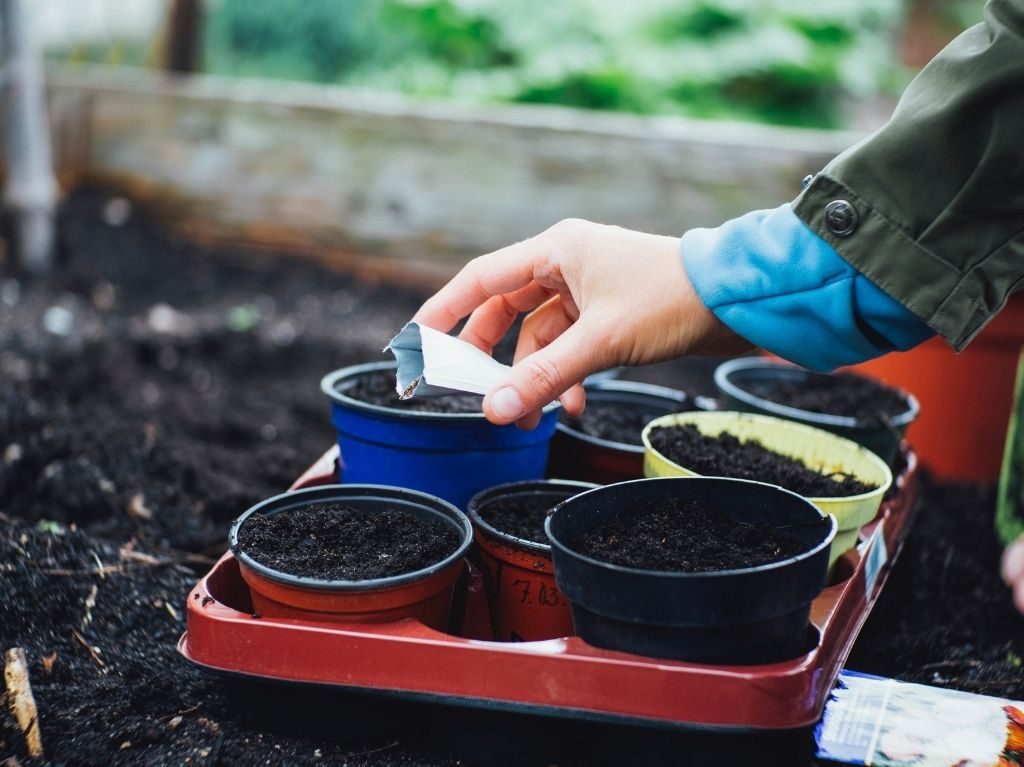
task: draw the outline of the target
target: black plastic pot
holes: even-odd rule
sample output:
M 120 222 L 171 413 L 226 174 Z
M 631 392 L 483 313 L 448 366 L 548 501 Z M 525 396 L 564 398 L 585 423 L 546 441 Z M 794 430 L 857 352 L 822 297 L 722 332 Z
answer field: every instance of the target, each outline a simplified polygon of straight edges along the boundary
M 637 433 L 637 445 L 591 436 L 563 421 L 559 422 L 551 443 L 547 476 L 600 484 L 609 484 L 643 477 L 643 464 L 644 448 Z M 588 379 L 584 384 L 588 405 L 605 404 L 649 410 L 653 417 L 695 409 L 690 397 L 682 391 L 643 383 L 605 379 L 601 380 Z
M 743 665 L 776 662 L 795 657 L 809 650 L 809 615 L 811 603 L 825 584 L 830 545 L 837 529 L 834 517 L 823 517 L 812 503 L 789 491 L 763 483 L 721 478 L 694 477 L 635 480 L 592 490 L 561 503 L 547 520 L 558 587 L 571 604 L 576 633 L 591 645 L 649 656 L 706 663 Z M 783 528 L 806 543 L 806 552 L 782 561 L 744 569 L 696 573 L 676 573 L 634 569 L 602 562 L 580 554 L 573 548 L 584 534 L 609 518 L 618 518 L 670 497 L 691 499 L 704 507 L 717 509 L 739 521 Z
M 551 509 L 568 498 L 593 488 L 595 484 L 561 480 L 539 480 L 503 484 L 477 493 L 469 502 L 467 512 L 473 525 L 478 557 L 486 582 L 488 602 L 495 638 L 504 641 L 532 641 L 567 636 L 572 633 L 572 621 L 568 602 L 559 594 L 554 577 L 550 544 L 520 538 L 493 526 L 480 515 L 490 504 L 500 500 L 525 498 L 542 500 Z
M 724 363 L 715 370 L 715 382 L 722 399 L 722 409 L 756 413 L 783 418 L 826 430 L 864 446 L 892 465 L 907 428 L 919 414 L 918 401 L 909 393 L 899 390 L 907 402 L 907 409 L 883 423 L 844 416 L 819 413 L 786 406 L 752 393 L 751 389 L 783 383 L 799 383 L 815 377 L 823 379 L 833 378 L 828 374 L 818 373 L 784 363 L 755 358 L 739 358 Z

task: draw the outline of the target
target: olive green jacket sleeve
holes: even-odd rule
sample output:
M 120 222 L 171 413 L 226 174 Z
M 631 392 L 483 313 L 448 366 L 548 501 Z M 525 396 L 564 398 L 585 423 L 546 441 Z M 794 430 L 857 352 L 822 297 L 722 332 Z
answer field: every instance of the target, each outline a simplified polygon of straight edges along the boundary
M 909 86 L 888 124 L 838 157 L 814 177 L 794 203 L 795 213 L 854 267 L 924 321 L 958 350 L 963 348 L 1004 305 L 1009 295 L 1024 284 L 1024 0 L 990 0 L 985 9 L 985 22 L 964 32 L 936 57 Z

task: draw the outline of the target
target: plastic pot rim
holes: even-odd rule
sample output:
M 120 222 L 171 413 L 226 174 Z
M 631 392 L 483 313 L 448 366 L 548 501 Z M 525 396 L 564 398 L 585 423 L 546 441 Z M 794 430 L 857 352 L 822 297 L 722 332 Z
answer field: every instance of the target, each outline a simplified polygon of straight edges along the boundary
M 335 405 L 345 406 L 351 409 L 399 420 L 416 420 L 450 422 L 474 422 L 487 420 L 483 412 L 459 413 L 438 413 L 389 407 L 365 402 L 351 397 L 337 390 L 337 384 L 342 380 L 382 370 L 395 370 L 398 364 L 393 361 L 383 361 L 358 364 L 338 369 L 326 374 L 321 380 L 320 385 L 321 391 L 329 397 Z M 542 408 L 542 412 L 546 414 L 554 411 L 562 407 L 557 400 Z
M 834 515 L 821 513 L 809 499 L 779 486 L 752 480 L 717 477 L 695 476 L 641 478 L 595 488 L 565 501 L 554 508 L 545 521 L 545 531 L 551 543 L 551 547 L 570 557 L 617 573 L 683 580 L 694 579 L 698 580 L 755 574 L 782 568 L 815 556 L 823 549 L 830 547 L 838 529 L 838 524 Z M 761 486 L 793 496 L 801 502 L 810 505 L 823 521 L 830 525 L 827 534 L 813 547 L 795 556 L 774 562 L 743 568 L 697 572 L 662 571 L 628 567 L 593 558 L 583 554 L 561 541 L 551 532 L 552 517 L 568 502 L 610 488 L 655 481 L 706 481 L 739 483 Z
M 670 460 L 650 444 L 650 433 L 653 428 L 680 425 L 678 421 L 670 422 L 665 419 L 675 419 L 677 415 L 692 417 L 696 416 L 711 417 L 737 417 L 755 422 L 771 422 L 793 430 L 813 432 L 821 438 L 840 443 L 844 449 L 863 451 L 868 461 L 875 464 L 886 479 L 877 487 L 861 494 L 841 496 L 799 496 L 813 503 L 848 502 L 852 503 L 866 500 L 875 496 L 882 498 L 893 482 L 892 472 L 888 465 L 876 454 L 853 441 L 816 427 L 774 416 L 736 411 L 708 411 L 700 413 L 693 413 L 664 416 L 648 424 L 641 435 L 646 449 L 668 464 L 672 465 L 696 478 L 707 477 L 709 475 L 700 475 L 688 468 Z M 759 483 L 765 484 L 792 492 L 780 486 L 769 483 Z M 775 452 L 780 452 L 771 448 L 766 448 Z
M 526 480 L 500 484 L 486 488 L 473 495 L 467 505 L 466 513 L 472 524 L 486 534 L 503 542 L 533 552 L 550 556 L 551 545 L 518 537 L 496 528 L 480 516 L 476 506 L 482 504 L 477 500 L 482 496 L 494 494 L 496 498 L 517 494 L 515 490 L 530 491 L 534 490 L 542 492 L 547 488 L 557 490 L 561 488 L 570 489 L 576 487 L 581 488 L 581 492 L 598 488 L 598 484 L 574 480 L 554 478 L 550 479 Z M 484 505 L 495 498 L 487 498 L 482 505 Z
M 289 586 L 322 591 L 374 591 L 403 587 L 451 567 L 465 556 L 473 542 L 473 532 L 468 517 L 454 505 L 438 497 L 420 491 L 394 486 L 370 484 L 324 485 L 283 493 L 264 500 L 250 507 L 232 523 L 228 536 L 230 549 L 239 563 L 266 579 Z M 241 527 L 250 517 L 261 512 L 268 507 L 291 501 L 288 506 L 300 505 L 308 497 L 307 503 L 331 500 L 343 500 L 347 498 L 374 498 L 382 501 L 395 500 L 418 500 L 426 506 L 440 505 L 452 515 L 442 515 L 453 523 L 458 522 L 461 528 L 461 540 L 456 549 L 445 558 L 426 567 L 392 576 L 362 580 L 329 580 L 290 574 L 272 568 L 254 559 L 244 552 L 238 551 L 238 534 Z
M 871 424 L 864 420 L 849 416 L 842 416 L 801 409 L 781 404 L 754 394 L 734 383 L 729 377 L 735 372 L 754 369 L 789 369 L 801 371 L 813 375 L 827 375 L 784 362 L 774 362 L 753 358 L 740 358 L 721 363 L 714 371 L 714 382 L 721 392 L 749 405 L 770 411 L 780 417 L 818 422 L 829 426 L 868 430 L 889 427 L 896 429 L 904 428 L 914 421 L 920 413 L 920 406 L 914 394 L 886 383 L 875 382 L 901 394 L 907 404 L 907 410 L 889 419 L 887 423 Z M 855 373 L 850 373 L 861 378 L 866 377 Z
M 605 392 L 649 395 L 673 400 L 684 406 L 692 398 L 684 391 L 647 383 L 609 379 L 599 379 L 589 382 L 584 382 L 584 389 L 587 393 L 594 392 Z M 555 429 L 587 444 L 642 455 L 644 451 L 644 446 L 614 441 L 589 435 L 566 424 L 559 420 Z

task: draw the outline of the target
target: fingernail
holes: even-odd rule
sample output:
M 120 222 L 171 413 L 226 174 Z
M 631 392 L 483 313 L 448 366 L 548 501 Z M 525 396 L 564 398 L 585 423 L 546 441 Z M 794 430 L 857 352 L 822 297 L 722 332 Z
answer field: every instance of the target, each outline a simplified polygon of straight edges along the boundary
M 521 416 L 524 409 L 523 403 L 521 397 L 515 389 L 511 387 L 504 387 L 492 394 L 489 400 L 489 404 L 492 411 L 500 418 L 504 420 L 513 420 Z

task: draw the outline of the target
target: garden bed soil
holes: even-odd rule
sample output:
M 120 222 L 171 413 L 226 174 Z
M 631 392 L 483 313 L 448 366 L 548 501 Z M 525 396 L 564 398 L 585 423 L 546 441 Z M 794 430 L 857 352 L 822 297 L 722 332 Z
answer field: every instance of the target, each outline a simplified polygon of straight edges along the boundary
M 527 541 L 548 545 L 548 540 L 544 527 L 548 512 L 564 498 L 553 499 L 552 494 L 524 494 L 515 496 L 494 498 L 479 509 L 479 516 L 497 530 Z
M 430 413 L 455 413 L 462 414 L 471 413 L 478 414 L 482 412 L 482 397 L 474 394 L 451 394 L 431 396 L 415 396 L 402 400 L 396 392 L 396 379 L 393 371 L 375 371 L 359 376 L 345 393 L 352 398 L 365 403 L 401 410 Z
M 909 406 L 907 399 L 899 392 L 881 383 L 865 377 L 847 373 L 828 375 L 810 375 L 799 381 L 780 381 L 772 383 L 760 383 L 746 387 L 750 393 L 775 403 L 804 411 L 853 418 L 867 425 L 873 426 L 888 423 L 895 417 L 907 413 Z
M 70 195 L 60 213 L 63 266 L 51 284 L 28 285 L 0 261 L 0 648 L 26 649 L 47 760 L 28 759 L 15 720 L 0 709 L 0 761 L 13 756 L 23 765 L 343 765 L 472 765 L 453 754 L 474 738 L 474 728 L 443 742 L 439 730 L 410 716 L 386 718 L 361 698 L 344 709 L 323 705 L 310 691 L 293 696 L 277 685 L 255 693 L 200 671 L 180 658 L 174 646 L 184 628 L 186 594 L 222 552 L 230 522 L 253 503 L 280 492 L 336 439 L 318 380 L 328 370 L 377 358 L 381 347 L 413 313 L 425 295 L 355 279 L 297 261 L 235 248 L 205 250 L 170 234 L 137 205 L 123 227 L 111 224 L 109 193 L 95 188 Z M 998 574 L 999 545 L 993 530 L 993 490 L 925 480 L 915 528 L 847 664 L 855 670 L 1024 700 L 1024 624 Z M 701 393 L 713 392 L 714 361 L 703 358 L 629 371 L 628 376 Z M 508 720 L 505 745 L 496 740 L 492 755 L 523 755 L 523 718 L 490 713 L 499 723 Z M 763 761 L 789 765 L 810 764 L 806 735 L 794 756 L 777 742 L 757 747 Z M 558 724 L 547 741 L 575 754 L 589 743 L 572 724 Z M 615 732 L 608 753 L 640 753 L 652 734 Z M 452 717 L 451 709 L 439 709 L 437 723 Z
M 586 533 L 572 546 L 580 553 L 597 560 L 625 567 L 652 571 L 701 573 L 754 567 L 788 559 L 806 550 L 806 546 L 795 536 L 773 527 L 743 523 L 716 509 L 704 508 L 694 502 L 668 497 L 657 505 L 608 520 Z
M 340 580 L 358 581 L 391 577 L 420 570 L 442 561 L 458 548 L 458 538 L 450 526 L 439 519 L 421 520 L 400 509 L 384 508 L 370 513 L 339 503 L 313 504 L 267 515 L 253 514 L 239 528 L 237 549 L 260 564 L 282 573 L 331 581 Z
M 578 417 L 562 415 L 561 420 L 566 426 L 589 436 L 614 442 L 635 446 L 642 446 L 641 433 L 647 423 L 665 414 L 666 410 L 657 410 L 642 406 L 619 403 L 608 403 L 595 402 L 588 404 L 584 412 Z
M 725 477 L 753 480 L 781 486 L 805 497 L 831 498 L 857 495 L 871 491 L 877 487 L 862 482 L 853 476 L 837 474 L 826 475 L 810 469 L 803 462 L 768 449 L 755 440 L 742 441 L 730 434 L 724 432 L 716 436 L 705 435 L 690 423 L 652 429 L 650 439 L 652 446 L 669 460 L 700 475 Z

